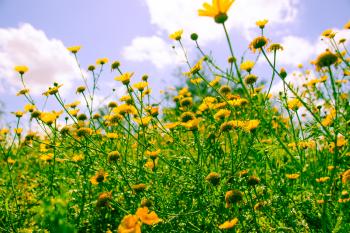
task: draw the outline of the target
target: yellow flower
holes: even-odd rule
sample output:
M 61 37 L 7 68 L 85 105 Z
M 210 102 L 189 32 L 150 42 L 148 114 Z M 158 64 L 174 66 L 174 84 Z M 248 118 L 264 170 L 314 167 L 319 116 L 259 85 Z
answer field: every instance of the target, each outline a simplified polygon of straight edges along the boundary
M 141 233 L 141 224 L 139 221 L 137 216 L 133 215 L 126 215 L 122 220 L 119 226 L 118 227 L 118 233 Z
M 30 90 L 28 89 L 23 89 L 19 91 L 16 95 L 17 96 L 24 95 L 28 94 Z
M 330 38 L 330 39 L 335 37 L 335 33 L 332 29 L 328 29 L 324 31 L 323 30 L 322 36 L 329 38 Z
M 15 128 L 14 131 L 15 134 L 20 135 L 23 131 L 23 129 L 21 128 Z
M 28 71 L 30 69 L 26 66 L 15 66 L 14 69 L 16 71 L 21 75 L 22 75 Z
M 186 72 L 183 74 L 189 77 L 192 75 L 196 74 L 198 72 L 202 69 L 202 62 L 204 61 L 204 57 L 202 58 L 191 68 L 189 72 Z
M 105 182 L 108 175 L 108 173 L 101 169 L 101 170 L 98 171 L 90 180 L 93 185 L 98 185 L 100 183 Z
M 63 112 L 64 111 L 57 112 L 54 111 L 50 112 L 42 112 L 39 117 L 40 117 L 40 120 L 47 124 L 52 124 Z
M 231 112 L 230 110 L 225 109 L 221 109 L 214 115 L 214 119 L 217 120 L 221 120 L 230 116 Z
M 269 41 L 268 40 L 267 38 L 263 36 L 260 36 L 256 38 L 250 43 L 249 47 L 253 53 L 254 52 L 257 50 L 260 50 L 267 45 Z
M 344 25 L 344 29 L 350 29 L 350 20 Z
M 294 111 L 297 111 L 302 105 L 303 104 L 299 101 L 300 100 L 296 98 L 291 100 L 290 100 L 287 102 L 288 108 Z
M 72 46 L 67 48 L 71 53 L 76 54 L 81 48 L 81 46 Z
M 115 78 L 115 80 L 120 81 L 125 85 L 128 85 L 130 82 L 131 77 L 134 75 L 134 72 L 127 72 Z
M 145 90 L 144 89 L 148 86 L 148 82 L 142 81 L 137 83 L 136 83 L 132 86 L 137 89 L 141 92 Z
M 338 59 L 337 55 L 328 50 L 326 50 L 326 51 L 320 54 L 317 58 L 315 62 L 316 68 L 319 70 L 324 67 L 328 67 L 334 64 L 338 61 Z
M 103 65 L 107 63 L 108 63 L 109 59 L 108 61 L 108 58 L 99 58 L 101 59 L 97 59 L 96 62 L 97 65 Z
M 300 176 L 301 175 L 296 173 L 294 174 L 286 174 L 286 177 L 291 180 L 295 180 L 299 178 Z
M 142 222 L 143 223 L 149 225 L 153 225 L 159 223 L 161 220 L 154 211 L 153 211 L 149 213 L 149 211 L 148 207 L 144 207 L 142 208 L 138 208 L 136 212 L 136 214 L 140 219 Z
M 261 29 L 264 29 L 265 26 L 268 22 L 268 20 L 266 19 L 262 20 L 260 20 L 256 21 L 256 25 Z
M 211 5 L 208 3 L 204 3 L 203 6 L 204 9 L 199 9 L 198 11 L 198 15 L 201 16 L 206 16 L 214 18 L 215 22 L 218 23 L 224 23 L 227 19 L 228 18 L 227 13 L 231 6 L 234 2 L 236 0 L 212 0 L 212 5 Z
M 169 35 L 169 38 L 175 40 L 181 40 L 182 35 L 183 33 L 183 29 L 182 29 L 180 30 L 179 30 Z
M 42 94 L 46 96 L 57 94 L 55 93 L 58 93 L 59 88 L 63 86 L 63 84 L 59 85 L 55 85 L 54 87 L 49 87 L 49 89 L 45 92 Z
M 244 70 L 250 73 L 255 64 L 253 61 L 248 60 L 243 62 L 242 62 L 240 66 L 241 70 Z
M 258 120 L 251 120 L 247 121 L 244 123 L 243 130 L 247 132 L 250 132 L 257 128 L 260 123 L 260 121 Z
M 234 227 L 238 222 L 238 218 L 235 218 L 230 221 L 226 221 L 218 227 L 221 229 L 230 229 Z
M 146 155 L 150 157 L 152 160 L 156 159 L 161 151 L 159 148 L 158 150 L 154 151 L 146 151 Z
M 348 182 L 346 181 L 350 181 L 350 169 L 346 171 L 342 174 L 342 183 L 344 184 Z

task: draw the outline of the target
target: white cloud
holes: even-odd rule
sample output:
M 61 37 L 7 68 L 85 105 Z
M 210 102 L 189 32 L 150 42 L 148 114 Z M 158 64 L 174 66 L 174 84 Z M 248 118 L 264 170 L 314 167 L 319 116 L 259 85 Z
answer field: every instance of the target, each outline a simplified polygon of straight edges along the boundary
M 124 58 L 131 61 L 135 61 L 139 62 L 148 61 L 152 63 L 159 69 L 164 68 L 170 65 L 179 64 L 180 60 L 180 57 L 176 55 L 176 54 L 169 44 L 161 38 L 157 36 L 153 36 L 151 37 L 137 37 L 133 39 L 130 45 L 124 48 L 122 54 Z
M 195 32 L 199 34 L 201 43 L 204 43 L 222 38 L 224 35 L 222 30 L 211 18 L 198 16 L 198 9 L 202 8 L 202 3 L 211 1 L 205 0 L 198 0 L 194 1 L 186 0 L 170 0 L 166 1 L 162 0 L 146 0 L 147 7 L 148 7 L 151 19 L 151 23 L 155 25 L 161 30 L 169 34 L 181 28 L 188 34 Z M 232 6 L 229 13 L 228 27 L 243 30 L 247 39 L 250 39 L 249 33 L 251 29 L 256 28 L 255 21 L 266 18 L 269 19 L 270 24 L 282 24 L 292 22 L 296 17 L 298 11 L 297 6 L 298 0 L 237 0 Z
M 25 65 L 29 67 L 29 71 L 25 74 L 24 78 L 27 86 L 31 89 L 31 93 L 36 94 L 40 94 L 55 82 L 63 84 L 62 90 L 67 91 L 71 86 L 74 79 L 80 77 L 80 73 L 74 58 L 70 55 L 66 48 L 60 40 L 54 39 L 49 39 L 43 31 L 35 29 L 34 27 L 27 23 L 15 28 L 0 28 L 0 80 L 2 80 L 4 86 L 0 88 L 5 92 L 12 91 L 17 91 L 22 87 L 18 75 L 14 70 L 14 66 L 19 65 Z

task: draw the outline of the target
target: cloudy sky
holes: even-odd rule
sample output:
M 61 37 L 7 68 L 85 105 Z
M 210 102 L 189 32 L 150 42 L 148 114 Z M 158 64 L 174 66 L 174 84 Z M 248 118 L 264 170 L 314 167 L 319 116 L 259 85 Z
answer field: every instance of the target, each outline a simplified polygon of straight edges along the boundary
M 30 70 L 25 76 L 26 82 L 37 99 L 42 98 L 40 94 L 56 81 L 65 85 L 61 88 L 66 101 L 79 99 L 74 92 L 76 85 L 83 85 L 79 70 L 72 55 L 67 52 L 66 47 L 80 44 L 82 48 L 78 55 L 82 68 L 86 69 L 90 64 L 94 64 L 97 58 L 106 57 L 111 61 L 120 60 L 122 71 L 135 71 L 135 80 L 139 80 L 144 73 L 150 75 L 150 83 L 155 93 L 167 86 L 175 85 L 181 83 L 180 78 L 175 75 L 177 70 L 184 66 L 184 59 L 178 47 L 172 48 L 175 43 L 169 39 L 169 34 L 179 29 L 184 29 L 183 42 L 193 63 L 199 56 L 189 36 L 193 32 L 199 33 L 199 43 L 207 53 L 211 52 L 223 64 L 229 55 L 226 43 L 222 43 L 224 36 L 222 28 L 209 18 L 197 16 L 197 11 L 205 1 L 201 0 L 52 0 L 0 0 L 0 100 L 6 104 L 4 110 L 8 112 L 22 109 L 25 103 L 22 97 L 15 97 L 16 92 L 21 89 L 20 82 L 17 75 L 13 70 L 14 65 L 27 65 Z M 236 54 L 240 56 L 246 50 L 250 40 L 259 33 L 254 22 L 260 19 L 270 19 L 265 34 L 274 42 L 280 42 L 285 48 L 279 59 L 279 65 L 292 70 L 300 63 L 307 63 L 325 48 L 319 37 L 323 30 L 330 28 L 340 30 L 349 19 L 350 0 L 236 0 L 230 10 L 227 24 Z M 110 98 L 114 98 L 123 94 L 119 84 L 112 78 L 118 74 L 111 73 L 107 65 L 101 79 L 100 96 L 111 94 L 114 87 L 117 91 Z M 248 52 L 247 57 L 255 57 Z

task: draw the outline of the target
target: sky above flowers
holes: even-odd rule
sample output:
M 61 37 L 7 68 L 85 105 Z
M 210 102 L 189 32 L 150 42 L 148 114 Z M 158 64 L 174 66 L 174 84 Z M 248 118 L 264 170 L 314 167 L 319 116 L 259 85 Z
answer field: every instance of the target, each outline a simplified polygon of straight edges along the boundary
M 184 57 L 176 42 L 169 39 L 169 34 L 184 28 L 183 43 L 187 50 L 191 63 L 195 63 L 200 56 L 193 42 L 189 38 L 191 33 L 195 32 L 199 34 L 199 43 L 203 50 L 213 55 L 219 63 L 225 66 L 229 51 L 224 41 L 224 33 L 221 27 L 210 18 L 197 16 L 197 12 L 205 0 L 99 0 L 51 0 L 0 0 L 0 100 L 6 105 L 1 108 L 7 112 L 21 110 L 25 104 L 24 97 L 16 97 L 16 93 L 22 88 L 18 76 L 12 68 L 16 65 L 27 65 L 30 71 L 24 75 L 33 95 L 39 97 L 54 82 L 63 83 L 62 94 L 68 102 L 80 99 L 75 93 L 75 87 L 83 84 L 80 72 L 72 55 L 65 48 L 76 45 L 83 46 L 77 55 L 84 74 L 88 76 L 87 67 L 101 57 L 107 57 L 111 61 L 118 60 L 121 64 L 121 71 L 135 71 L 134 81 L 140 81 L 142 74 L 148 74 L 150 85 L 158 101 L 162 100 L 158 92 L 169 86 L 178 85 L 184 81 L 184 77 L 179 77 L 182 71 L 186 71 Z M 278 63 L 289 70 L 295 70 L 299 63 L 306 64 L 324 49 L 324 42 L 319 38 L 323 30 L 330 28 L 339 31 L 339 37 L 348 35 L 340 30 L 349 19 L 350 0 L 306 0 L 236 0 L 229 11 L 227 25 L 237 56 L 241 57 L 244 52 L 249 59 L 255 59 L 255 55 L 246 50 L 250 41 L 259 33 L 254 21 L 267 18 L 269 22 L 266 28 L 266 35 L 271 41 L 281 43 L 285 49 L 278 59 Z M 118 74 L 110 72 L 109 63 L 104 68 L 96 103 L 102 103 L 106 97 L 112 100 L 124 94 L 120 83 L 112 79 Z M 259 66 L 264 67 L 263 61 Z

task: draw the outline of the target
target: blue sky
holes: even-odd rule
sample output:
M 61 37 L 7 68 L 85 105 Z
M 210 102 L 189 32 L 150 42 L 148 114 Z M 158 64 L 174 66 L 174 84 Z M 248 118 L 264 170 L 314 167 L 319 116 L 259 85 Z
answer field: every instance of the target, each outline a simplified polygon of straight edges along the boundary
M 83 49 L 78 53 L 80 62 L 83 68 L 94 63 L 97 58 L 108 57 L 110 61 L 119 60 L 122 64 L 122 71 L 135 71 L 135 80 L 139 80 L 144 73 L 150 74 L 150 83 L 156 94 L 167 85 L 179 84 L 181 79 L 173 75 L 179 67 L 185 67 L 180 51 L 170 47 L 176 44 L 167 37 L 170 33 L 181 28 L 185 29 L 184 36 L 184 43 L 193 62 L 198 57 L 192 43 L 188 38 L 192 32 L 199 32 L 199 42 L 205 51 L 211 51 L 223 65 L 228 55 L 227 45 L 223 43 L 223 31 L 211 18 L 197 17 L 197 11 L 205 0 L 102 0 L 98 1 L 88 0 L 0 0 L 0 57 L 2 61 L 0 65 L 0 98 L 5 104 L 5 111 L 9 112 L 21 109 L 25 103 L 22 97 L 16 97 L 15 93 L 20 89 L 19 81 L 13 73 L 13 65 L 29 65 L 30 70 L 26 76 L 28 83 L 40 99 L 40 93 L 54 81 L 63 82 L 65 99 L 73 100 L 80 98 L 74 94 L 75 86 L 82 84 L 73 59 L 64 48 L 73 45 L 81 45 Z M 349 20 L 350 0 L 236 0 L 229 13 L 228 25 L 235 49 L 238 56 L 246 49 L 251 39 L 258 34 L 254 20 L 266 18 L 270 20 L 265 33 L 273 42 L 281 42 L 286 49 L 281 57 L 281 65 L 293 70 L 300 63 L 308 63 L 322 48 L 319 36 L 322 31 L 329 28 L 340 29 Z M 111 88 L 117 88 L 118 95 L 122 94 L 122 88 L 113 78 L 117 74 L 112 74 L 106 66 L 101 82 L 100 95 L 112 93 Z M 247 57 L 255 57 L 252 53 Z M 118 98 L 115 94 L 112 98 Z

